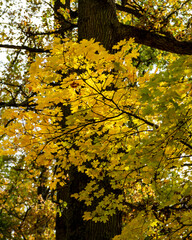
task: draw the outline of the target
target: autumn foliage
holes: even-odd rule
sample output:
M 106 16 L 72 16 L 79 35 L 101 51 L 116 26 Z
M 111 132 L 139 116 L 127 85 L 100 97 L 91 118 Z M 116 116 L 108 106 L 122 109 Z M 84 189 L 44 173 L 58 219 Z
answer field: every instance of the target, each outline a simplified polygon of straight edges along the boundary
M 50 47 L 52 56 L 46 57 L 38 57 L 29 69 L 30 76 L 29 81 L 25 86 L 26 90 L 33 93 L 30 104 L 34 109 L 26 111 L 23 107 L 6 109 L 2 113 L 2 118 L 5 122 L 11 120 L 9 124 L 1 125 L 1 155 L 11 155 L 19 153 L 24 155 L 25 175 L 28 179 L 16 184 L 28 187 L 37 179 L 41 172 L 42 167 L 46 168 L 46 179 L 43 184 L 54 192 L 58 183 L 63 186 L 68 179 L 67 171 L 72 166 L 77 167 L 78 171 L 86 174 L 89 180 L 84 190 L 73 194 L 74 198 L 84 202 L 88 206 L 95 205 L 94 209 L 84 213 L 84 221 L 106 222 L 109 216 L 115 214 L 117 210 L 124 212 L 125 224 L 122 234 L 114 239 L 155 239 L 168 239 L 192 232 L 191 221 L 191 210 L 192 176 L 189 169 L 191 150 L 190 136 L 191 132 L 191 62 L 189 58 L 183 57 L 177 59 L 161 73 L 154 73 L 146 72 L 143 76 L 133 63 L 139 54 L 139 47 L 135 44 L 133 39 L 119 42 L 113 49 L 115 53 L 111 54 L 107 51 L 97 42 L 84 40 L 79 43 L 66 39 L 56 39 Z M 37 210 L 35 220 L 40 210 L 49 217 L 50 210 L 53 218 L 56 210 L 48 198 L 45 202 L 41 198 L 34 206 Z M 35 234 L 29 225 L 25 228 L 27 223 L 33 216 L 31 207 L 21 228 L 24 232 L 28 231 L 29 237 Z M 13 207 L 17 214 L 25 207 L 24 201 L 17 199 L 18 205 Z M 62 122 L 66 109 L 70 109 L 66 121 Z M 27 189 L 26 201 L 33 201 Z M 110 182 L 111 192 L 107 189 L 108 185 L 102 183 L 106 181 Z M 46 235 L 46 230 L 44 239 L 52 239 Z M 180 70 L 185 66 L 185 72 Z M 4 202 L 10 206 L 11 202 Z
M 192 239 L 192 174 L 191 170 L 192 144 L 192 58 L 187 55 L 191 45 L 191 34 L 190 1 L 111 1 L 103 1 L 113 12 L 114 19 L 109 19 L 110 24 L 104 25 L 107 32 L 113 22 L 115 35 L 110 37 L 115 43 L 112 47 L 104 48 L 105 42 L 94 38 L 79 40 L 77 33 L 77 18 L 78 1 L 55 1 L 49 3 L 49 7 L 42 10 L 42 28 L 38 28 L 28 16 L 18 24 L 20 37 L 16 40 L 23 41 L 23 45 L 18 46 L 3 44 L 4 40 L 13 44 L 13 39 L 9 35 L 15 23 L 2 33 L 1 47 L 16 49 L 16 56 L 10 52 L 0 82 L 0 105 L 1 109 L 0 130 L 0 240 L 55 240 L 58 221 L 70 216 L 74 206 L 83 206 L 78 219 L 83 219 L 81 224 L 90 223 L 103 224 L 101 229 L 105 231 L 105 227 L 113 218 L 121 216 L 119 223 L 122 232 L 114 237 L 113 240 Z M 32 7 L 30 11 L 35 14 L 42 1 L 29 1 Z M 86 4 L 92 4 L 99 9 L 97 1 L 89 0 Z M 52 19 L 52 11 L 54 11 L 54 24 L 50 23 Z M 18 22 L 22 14 L 21 7 L 18 16 Z M 71 231 L 71 218 L 67 231 Z M 30 53 L 22 55 L 24 49 Z M 174 53 L 167 53 L 159 50 L 165 50 Z M 161 49 L 155 50 L 146 46 Z M 68 238 L 61 240 L 70 240 L 70 233 Z

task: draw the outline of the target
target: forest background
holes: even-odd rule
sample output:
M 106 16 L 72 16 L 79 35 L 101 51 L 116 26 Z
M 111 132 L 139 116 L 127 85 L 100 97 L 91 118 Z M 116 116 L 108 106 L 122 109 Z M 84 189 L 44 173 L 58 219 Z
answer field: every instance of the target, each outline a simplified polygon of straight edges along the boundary
M 43 0 L 9 1 L 0 0 L 1 34 L 0 46 L 1 50 L 0 103 L 1 110 L 0 131 L 0 167 L 1 171 L 0 188 L 0 238 L 4 240 L 38 240 L 43 239 L 69 240 L 180 239 L 190 239 L 192 235 L 192 175 L 191 171 L 192 141 L 191 113 L 192 97 L 192 59 L 192 17 L 190 0 L 169 1 L 133 0 L 80 0 Z

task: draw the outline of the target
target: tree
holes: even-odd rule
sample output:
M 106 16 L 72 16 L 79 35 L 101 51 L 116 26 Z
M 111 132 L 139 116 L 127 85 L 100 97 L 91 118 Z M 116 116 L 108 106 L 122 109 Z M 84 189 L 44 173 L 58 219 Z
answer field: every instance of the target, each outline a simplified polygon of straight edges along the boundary
M 17 226 L 9 236 L 21 239 L 31 239 L 35 238 L 51 239 L 45 229 L 50 229 L 54 218 L 45 212 L 54 212 L 53 202 L 58 206 L 56 220 L 56 239 L 125 239 L 159 239 L 189 238 L 192 231 L 191 214 L 191 176 L 190 172 L 191 140 L 191 60 L 188 56 L 171 55 L 150 48 L 154 48 L 178 54 L 191 55 L 190 13 L 186 14 L 190 8 L 192 1 L 168 1 L 164 2 L 140 1 L 123 1 L 103 0 L 61 1 L 55 0 L 46 7 L 42 1 L 28 1 L 29 9 L 27 14 L 36 13 L 42 7 L 42 25 L 38 29 L 27 16 L 20 23 L 11 22 L 8 30 L 2 31 L 3 41 L 9 41 L 9 44 L 2 42 L 1 47 L 14 49 L 18 51 L 9 53 L 8 63 L 2 75 L 1 107 L 2 121 L 2 155 L 13 155 L 19 152 L 23 154 L 22 160 L 10 165 L 17 171 L 8 174 L 8 187 L 12 187 L 17 172 L 23 172 L 19 177 L 20 182 L 25 177 L 34 188 L 34 192 L 29 191 L 34 200 L 20 201 L 20 206 L 12 206 L 12 199 L 4 208 L 19 211 L 14 216 Z M 18 40 L 23 41 L 23 45 L 12 44 L 12 30 L 16 25 Z M 20 61 L 25 53 L 28 57 L 25 65 Z M 155 67 L 159 69 L 155 75 L 147 71 Z M 29 210 L 31 205 L 38 209 L 36 213 Z M 2 200 L 8 196 L 3 187 Z M 24 196 L 26 191 L 21 191 L 19 195 Z M 1 220 L 6 212 L 2 211 Z M 139 46 L 136 43 L 152 47 Z M 30 207 L 26 211 L 24 204 Z M 38 226 L 37 231 L 32 230 Z M 183 21 L 178 20 L 183 16 Z M 138 226 L 137 232 L 134 226 Z

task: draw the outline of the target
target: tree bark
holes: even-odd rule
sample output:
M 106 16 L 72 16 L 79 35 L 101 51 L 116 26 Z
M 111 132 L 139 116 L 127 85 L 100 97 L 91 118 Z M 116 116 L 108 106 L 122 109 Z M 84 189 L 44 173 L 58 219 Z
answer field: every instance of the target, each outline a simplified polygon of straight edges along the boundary
M 109 221 L 105 223 L 95 223 L 91 221 L 83 221 L 83 215 L 84 211 L 91 211 L 90 206 L 89 208 L 83 203 L 71 198 L 71 194 L 81 191 L 86 185 L 88 181 L 88 178 L 85 174 L 79 173 L 75 167 L 72 167 L 68 173 L 69 175 L 69 182 L 63 187 L 58 185 L 58 191 L 57 195 L 58 201 L 62 200 L 67 203 L 67 207 L 61 210 L 61 215 L 57 214 L 56 225 L 56 240 L 111 240 L 116 235 L 120 234 L 121 230 L 122 216 L 121 212 L 117 212 L 116 214 L 109 218 Z M 117 21 L 115 4 L 113 0 L 80 0 L 78 7 L 78 40 L 86 39 L 90 40 L 92 38 L 101 43 L 106 49 L 110 50 L 116 41 L 116 34 L 114 26 L 118 24 L 118 19 Z M 113 191 L 110 186 L 109 182 L 104 184 L 109 186 L 107 188 L 107 193 Z M 115 194 L 119 195 L 116 190 Z
M 60 215 L 58 212 L 56 219 L 56 240 L 110 240 L 116 235 L 121 234 L 122 222 L 122 213 L 117 211 L 116 214 L 109 218 L 109 221 L 105 223 L 99 222 L 96 223 L 92 221 L 83 221 L 83 215 L 84 211 L 90 211 L 92 207 L 87 207 L 84 203 L 77 200 L 73 198 L 71 198 L 71 194 L 81 191 L 85 187 L 87 182 L 88 182 L 88 178 L 85 174 L 79 173 L 75 167 L 72 167 L 68 173 L 69 175 L 69 180 L 67 184 L 63 187 L 58 185 L 57 194 L 57 201 L 62 200 L 67 203 L 67 207 L 62 209 L 61 210 Z M 108 194 L 110 190 L 112 191 L 109 187 L 106 191 Z
M 85 174 L 79 173 L 75 167 L 71 167 L 71 168 L 68 173 L 69 180 L 68 181 L 64 186 L 60 186 L 58 183 L 57 196 L 57 200 L 59 201 L 61 200 L 68 204 L 67 205 L 66 207 L 60 209 L 61 212 L 57 214 L 56 221 L 56 240 L 85 240 L 85 234 L 86 224 L 83 220 L 82 216 L 85 209 L 85 205 L 81 202 L 80 202 L 73 198 L 71 198 L 71 194 L 78 192 L 82 190 L 82 186 L 86 186 L 85 185 L 87 178 Z
M 142 44 L 150 47 L 153 48 L 165 51 L 183 55 L 192 55 L 192 41 L 179 41 L 172 37 L 163 36 L 154 32 L 142 29 L 132 26 L 122 24 L 118 24 L 115 28 L 116 28 L 116 40 L 117 42 L 123 39 L 128 39 L 129 41 L 130 37 L 134 38 L 136 43 Z
M 116 42 L 116 30 L 114 26 L 118 24 L 118 20 L 116 14 L 116 6 L 113 0 L 81 0 L 80 2 L 79 0 L 78 15 L 79 16 L 78 23 L 78 34 L 79 40 L 86 39 L 90 40 L 91 38 L 95 39 L 95 41 L 99 42 L 108 50 L 112 48 L 112 47 Z

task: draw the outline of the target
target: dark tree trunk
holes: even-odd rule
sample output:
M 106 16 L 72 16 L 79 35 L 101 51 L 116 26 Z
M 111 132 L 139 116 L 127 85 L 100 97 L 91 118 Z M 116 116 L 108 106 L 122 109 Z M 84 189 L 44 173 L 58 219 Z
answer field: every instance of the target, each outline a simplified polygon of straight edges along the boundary
M 108 50 L 112 48 L 112 47 L 116 42 L 116 31 L 115 26 L 119 25 L 118 24 L 118 21 L 116 15 L 116 9 L 115 4 L 113 0 L 81 0 L 79 2 L 78 17 L 79 15 L 78 26 L 78 32 L 79 40 L 86 39 L 91 40 L 89 39 L 94 38 L 96 41 L 101 43 Z
M 61 211 L 61 215 L 57 214 L 56 225 L 56 240 L 111 240 L 115 235 L 120 234 L 121 230 L 121 223 L 122 221 L 121 212 L 117 212 L 117 214 L 111 217 L 107 223 L 95 223 L 91 221 L 83 221 L 82 217 L 84 211 L 88 210 L 86 206 L 81 202 L 79 202 L 73 198 L 70 197 L 71 194 L 81 191 L 86 185 L 88 179 L 86 175 L 78 172 L 75 167 L 70 169 L 69 173 L 69 182 L 64 187 L 58 186 L 58 191 L 57 195 L 58 201 L 61 200 L 67 202 L 67 207 Z M 78 40 L 95 38 L 94 39 L 102 44 L 106 49 L 111 50 L 112 46 L 116 43 L 116 32 L 114 26 L 118 24 L 116 16 L 116 12 L 114 0 L 80 0 L 78 4 L 78 14 L 79 18 L 78 23 Z M 113 191 L 109 186 L 108 188 L 108 192 Z M 110 184 L 105 182 L 105 185 L 109 185 Z
M 81 187 L 86 185 L 85 184 L 87 179 L 86 175 L 78 172 L 75 167 L 71 167 L 70 171 L 68 173 L 69 177 L 69 181 L 64 185 L 66 186 L 62 187 L 58 185 L 57 197 L 58 201 L 62 200 L 67 203 L 67 207 L 61 208 L 61 214 L 57 213 L 56 224 L 56 240 L 85 240 L 86 224 L 83 220 L 82 217 L 83 213 L 85 209 L 85 205 L 81 202 L 80 202 L 73 198 L 71 198 L 71 194 L 78 192 L 84 188 Z
M 88 179 L 86 175 L 78 172 L 75 167 L 70 169 L 69 174 L 69 181 L 64 187 L 58 186 L 57 201 L 62 200 L 67 203 L 67 208 L 61 208 L 61 214 L 57 213 L 56 224 L 56 240 L 110 240 L 116 235 L 121 234 L 122 216 L 122 212 L 117 212 L 116 214 L 109 218 L 109 221 L 105 223 L 96 223 L 92 221 L 83 221 L 82 217 L 85 210 L 89 211 L 91 210 L 90 206 L 89 208 L 82 202 L 80 202 L 75 199 L 70 197 L 73 193 L 78 192 L 83 189 L 88 181 Z M 110 187 L 105 191 L 109 194 Z M 108 185 L 108 182 L 105 182 L 105 185 Z M 114 193 L 118 194 L 117 192 Z

